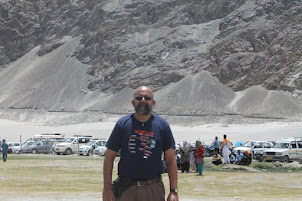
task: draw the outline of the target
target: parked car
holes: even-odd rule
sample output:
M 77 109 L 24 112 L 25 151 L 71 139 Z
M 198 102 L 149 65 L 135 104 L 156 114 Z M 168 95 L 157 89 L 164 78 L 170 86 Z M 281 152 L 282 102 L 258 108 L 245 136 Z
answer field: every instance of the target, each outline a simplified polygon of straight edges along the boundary
M 17 147 L 20 146 L 20 143 L 18 142 L 9 142 L 8 145 L 8 153 L 13 153 L 13 149 L 14 151 L 16 146 Z
M 104 145 L 96 147 L 93 152 L 93 155 L 104 156 L 106 154 L 107 148 L 106 146 L 107 140 L 105 144 L 104 142 Z M 117 156 L 120 156 L 121 152 L 121 149 L 119 149 L 118 153 L 117 151 Z
M 88 156 L 93 153 L 94 150 L 99 146 L 105 146 L 107 142 L 106 140 L 91 140 L 85 145 L 80 146 L 78 151 L 78 155 L 84 155 Z
M 51 141 L 39 141 L 34 143 L 29 147 L 29 149 L 30 153 L 34 154 L 41 153 L 51 153 L 52 145 L 53 147 L 53 142 Z
M 24 153 L 29 153 L 30 152 L 29 149 L 30 151 L 30 146 L 34 143 L 36 142 L 34 141 L 27 141 L 23 143 L 20 147 L 20 149 L 17 153 L 21 154 Z
M 262 161 L 262 159 L 263 151 L 274 146 L 273 142 L 267 141 L 247 141 L 246 143 L 239 147 L 237 147 L 233 149 L 233 153 L 236 154 L 238 151 L 239 150 L 242 152 L 247 151 L 252 154 L 253 158 L 258 160 Z
M 273 147 L 274 146 L 274 142 L 269 141 L 265 141 L 263 142 L 257 142 L 257 143 L 253 145 L 252 150 L 252 154 L 253 158 L 261 162 L 262 160 L 263 162 L 263 155 L 264 151 L 268 149 Z
M 57 144 L 53 147 L 53 151 L 58 155 L 61 154 L 67 155 L 74 154 L 78 153 L 78 148 L 82 145 L 84 145 L 89 142 L 92 138 L 92 136 L 77 136 L 73 137 L 70 137 L 68 138 L 63 142 Z
M 302 158 L 302 138 L 300 137 L 284 137 L 280 139 L 279 139 L 272 148 L 265 150 L 263 154 L 263 159 L 266 161 L 275 161 L 288 162 Z
M 106 142 L 103 146 L 99 146 L 94 149 L 93 154 L 93 155 L 104 156 L 106 154 L 107 148 L 105 145 L 106 145 Z
M 239 149 L 242 153 L 247 150 L 250 152 L 251 152 L 251 150 L 252 146 L 257 142 L 255 141 L 248 141 L 246 142 L 241 146 L 237 147 L 236 146 L 233 150 L 233 154 L 234 153 L 236 154 L 238 151 Z

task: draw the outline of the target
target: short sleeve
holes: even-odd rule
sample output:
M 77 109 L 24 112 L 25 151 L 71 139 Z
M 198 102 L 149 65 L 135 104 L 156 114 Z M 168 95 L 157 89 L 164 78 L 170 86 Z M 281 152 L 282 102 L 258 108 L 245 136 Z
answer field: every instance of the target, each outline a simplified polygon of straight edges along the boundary
M 166 122 L 165 121 L 164 137 L 163 151 L 165 151 L 171 148 L 174 148 L 175 150 L 175 141 L 170 127 L 168 123 Z
M 119 124 L 119 122 L 117 122 L 107 142 L 106 146 L 107 148 L 112 150 L 118 152 L 121 146 L 121 128 Z

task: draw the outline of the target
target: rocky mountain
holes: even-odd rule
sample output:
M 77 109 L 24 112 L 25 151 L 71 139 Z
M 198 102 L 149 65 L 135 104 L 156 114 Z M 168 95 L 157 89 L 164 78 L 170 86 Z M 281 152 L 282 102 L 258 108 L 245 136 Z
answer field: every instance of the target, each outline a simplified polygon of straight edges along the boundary
M 296 0 L 149 0 L 0 0 L 0 108 L 5 109 L 29 109 L 51 111 L 101 111 L 111 113 L 127 113 L 133 109 L 129 101 L 133 89 L 140 85 L 150 85 L 156 92 L 158 103 L 155 109 L 159 113 L 174 115 L 240 115 L 274 117 L 295 116 L 301 114 L 302 76 L 301 72 L 302 60 L 302 1 Z

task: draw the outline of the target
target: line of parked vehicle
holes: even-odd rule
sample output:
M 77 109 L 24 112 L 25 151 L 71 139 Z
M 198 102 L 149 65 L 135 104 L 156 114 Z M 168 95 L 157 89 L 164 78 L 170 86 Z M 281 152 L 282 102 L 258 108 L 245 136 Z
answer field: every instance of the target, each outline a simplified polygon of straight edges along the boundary
M 302 137 L 283 137 L 276 141 L 248 141 L 244 143 L 242 141 L 242 145 L 238 146 L 232 144 L 230 148 L 233 154 L 237 154 L 239 149 L 242 152 L 247 151 L 252 154 L 253 159 L 261 162 L 264 161 L 269 162 L 273 161 L 288 162 L 295 160 L 302 160 Z M 205 151 L 205 157 L 214 156 L 215 152 L 213 145 L 204 145 Z M 176 142 L 176 155 L 179 149 L 183 142 Z M 191 145 L 191 150 L 195 149 L 195 142 L 187 142 Z
M 38 137 L 34 136 L 23 143 L 15 142 L 8 142 L 9 147 L 8 149 L 8 153 L 24 154 L 27 153 L 38 154 L 38 153 L 62 155 L 68 155 L 75 154 L 88 156 L 91 155 L 95 155 L 104 156 L 106 152 L 107 148 L 105 146 L 107 142 L 105 139 L 98 139 L 91 136 L 74 135 L 74 136 L 66 138 L 67 139 L 60 137 L 56 136 L 54 137 L 49 134 L 43 134 Z
M 249 141 L 239 147 L 237 147 L 233 149 L 233 153 L 237 153 L 238 151 L 239 150 L 243 152 L 246 150 L 250 152 L 255 160 L 262 161 L 270 162 L 272 161 L 289 162 L 295 160 L 300 160 L 302 157 L 302 137 L 283 137 L 276 141 Z
M 95 155 L 104 156 L 107 150 L 106 145 L 107 141 L 104 139 L 98 139 L 85 135 L 75 135 L 65 139 L 64 135 L 56 133 L 57 134 L 43 134 L 34 136 L 22 144 L 18 142 L 8 142 L 9 147 L 8 149 L 8 153 L 16 153 L 20 154 L 25 153 L 30 153 L 35 154 L 39 153 L 63 155 L 77 154 L 80 155 Z M 248 141 L 242 145 L 237 147 L 231 145 L 231 149 L 234 155 L 240 150 L 242 152 L 247 151 L 253 155 L 253 159 L 260 161 L 274 161 L 289 162 L 295 160 L 300 160 L 302 157 L 302 137 L 284 137 L 276 141 Z M 210 146 L 204 145 L 206 152 L 205 156 L 211 156 L 215 151 L 211 152 Z M 176 155 L 178 152 L 179 146 L 182 146 L 182 142 L 176 142 Z M 189 142 L 192 149 L 195 149 L 195 142 Z

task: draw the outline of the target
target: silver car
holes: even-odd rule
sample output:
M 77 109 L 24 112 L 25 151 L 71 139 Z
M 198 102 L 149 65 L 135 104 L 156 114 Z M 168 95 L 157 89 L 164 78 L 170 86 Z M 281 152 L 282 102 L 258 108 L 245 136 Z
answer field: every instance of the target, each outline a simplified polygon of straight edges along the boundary
M 106 140 L 91 140 L 85 145 L 83 145 L 79 147 L 78 151 L 78 155 L 84 155 L 88 156 L 93 153 L 93 151 L 97 148 L 101 146 L 105 146 L 107 142 Z
M 104 156 L 106 154 L 107 148 L 105 145 L 103 146 L 99 146 L 94 149 L 93 154 L 93 155 Z
M 53 142 L 51 141 L 37 141 L 39 142 L 35 142 L 31 145 L 30 145 L 23 149 L 22 147 L 22 153 L 30 153 L 34 154 L 41 153 L 51 153 L 52 148 L 53 146 Z

